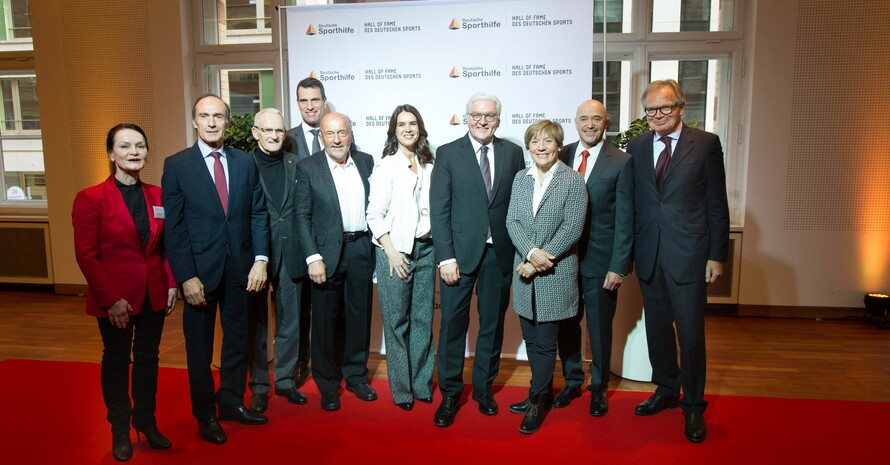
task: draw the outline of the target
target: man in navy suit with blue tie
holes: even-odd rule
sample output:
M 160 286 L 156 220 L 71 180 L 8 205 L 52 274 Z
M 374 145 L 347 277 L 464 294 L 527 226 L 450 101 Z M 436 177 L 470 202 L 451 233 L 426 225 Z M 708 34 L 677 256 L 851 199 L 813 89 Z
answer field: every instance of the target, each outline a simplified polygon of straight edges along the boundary
M 678 83 L 672 80 L 650 82 L 642 96 L 650 131 L 633 139 L 626 148 L 634 163 L 635 238 L 634 258 L 643 298 L 649 356 L 653 371 L 652 380 L 657 386 L 655 393 L 635 408 L 636 415 L 654 415 L 664 410 L 681 406 L 686 418 L 684 433 L 688 440 L 699 443 L 705 439 L 707 431 L 703 416 L 707 403 L 704 399 L 706 361 L 705 350 L 704 314 L 707 301 L 707 284 L 716 282 L 722 274 L 722 264 L 728 254 L 729 218 L 722 147 L 717 135 L 683 125 L 681 118 L 685 109 L 685 97 Z M 677 342 L 681 361 L 678 366 Z
M 269 245 L 268 214 L 253 157 L 237 149 L 224 146 L 224 135 L 230 119 L 229 106 L 216 95 L 206 94 L 197 100 L 192 109 L 193 124 L 199 139 L 195 145 L 165 159 L 162 181 L 163 203 L 166 219 L 165 246 L 175 280 L 181 287 L 184 299 L 183 321 L 192 411 L 204 439 L 215 444 L 224 444 L 228 439 L 218 421 L 229 420 L 251 425 L 267 423 L 267 417 L 247 410 L 243 405 L 248 363 L 247 357 L 249 294 L 265 287 Z M 223 331 L 219 390 L 215 392 L 211 368 L 217 306 Z

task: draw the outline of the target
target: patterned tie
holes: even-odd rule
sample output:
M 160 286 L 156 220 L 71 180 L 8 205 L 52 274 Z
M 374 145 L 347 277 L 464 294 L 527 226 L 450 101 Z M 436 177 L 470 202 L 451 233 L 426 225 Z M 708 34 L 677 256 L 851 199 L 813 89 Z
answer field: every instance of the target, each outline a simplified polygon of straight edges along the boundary
M 587 163 L 589 155 L 590 155 L 588 151 L 584 149 L 581 153 L 582 157 L 582 160 L 578 169 L 578 172 L 584 176 L 586 172 Z
M 228 201 L 228 196 L 226 179 L 224 169 L 220 160 L 221 153 L 215 151 L 210 153 L 214 160 L 214 180 L 215 186 L 223 208 L 224 212 L 227 213 Z
M 319 131 L 319 129 L 311 129 L 310 132 L 312 133 L 313 137 L 312 150 L 312 154 L 319 152 L 321 149 L 318 137 Z
M 661 192 L 663 187 L 664 179 L 671 155 L 671 138 L 668 136 L 664 136 L 659 139 L 666 146 L 659 155 L 656 163 L 655 172 L 655 178 L 658 191 Z
M 482 176 L 486 191 L 490 201 L 491 195 L 492 184 L 490 166 L 488 158 L 487 159 L 488 147 L 484 144 L 480 149 L 480 159 L 479 163 Z

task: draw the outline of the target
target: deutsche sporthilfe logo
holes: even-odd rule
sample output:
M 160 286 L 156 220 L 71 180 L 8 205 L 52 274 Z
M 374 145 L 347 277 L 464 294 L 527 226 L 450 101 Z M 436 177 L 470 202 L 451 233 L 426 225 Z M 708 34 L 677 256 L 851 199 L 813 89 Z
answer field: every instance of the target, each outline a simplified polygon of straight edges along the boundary
M 312 36 L 317 34 L 317 30 L 316 30 L 315 26 L 310 23 L 306 31 L 306 35 Z

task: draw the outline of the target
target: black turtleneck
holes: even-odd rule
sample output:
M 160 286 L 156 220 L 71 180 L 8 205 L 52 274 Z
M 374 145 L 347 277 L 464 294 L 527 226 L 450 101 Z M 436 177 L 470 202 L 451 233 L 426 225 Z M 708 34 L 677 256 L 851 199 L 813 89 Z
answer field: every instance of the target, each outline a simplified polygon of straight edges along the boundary
M 125 185 L 115 178 L 115 183 L 119 190 L 134 222 L 143 246 L 146 245 L 149 232 L 149 221 L 145 198 L 142 188 L 142 184 L 139 180 L 133 185 Z
M 280 152 L 275 156 L 265 153 L 258 146 L 254 151 L 257 164 L 260 175 L 268 191 L 267 201 L 270 201 L 275 207 L 280 208 L 285 186 L 285 172 L 283 164 L 283 156 L 284 152 Z

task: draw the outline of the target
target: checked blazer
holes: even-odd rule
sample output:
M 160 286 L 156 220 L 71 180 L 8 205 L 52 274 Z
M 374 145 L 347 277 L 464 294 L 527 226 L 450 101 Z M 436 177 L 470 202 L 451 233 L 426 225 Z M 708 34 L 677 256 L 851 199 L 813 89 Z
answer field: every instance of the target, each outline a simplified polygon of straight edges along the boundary
M 535 215 L 533 207 L 534 184 L 537 180 L 537 166 L 519 172 L 514 179 L 506 226 L 516 250 L 514 267 L 523 262 L 533 248 L 541 249 L 556 257 L 554 268 L 543 273 L 536 274 L 528 281 L 513 273 L 513 309 L 519 316 L 540 322 L 564 320 L 578 314 L 578 260 L 576 244 L 581 236 L 587 210 L 588 201 L 586 187 L 582 176 L 559 160 L 552 168 L 553 176 Z M 534 297 L 537 319 L 533 316 L 532 305 Z

